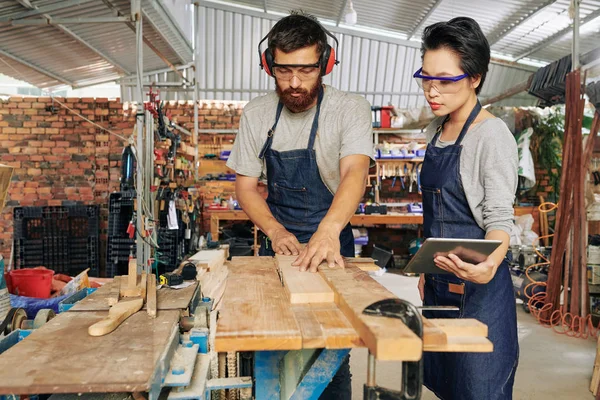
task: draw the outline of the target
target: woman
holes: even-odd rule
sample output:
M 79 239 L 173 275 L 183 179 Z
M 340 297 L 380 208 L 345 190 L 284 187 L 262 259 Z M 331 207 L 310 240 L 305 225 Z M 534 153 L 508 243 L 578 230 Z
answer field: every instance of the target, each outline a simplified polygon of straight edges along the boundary
M 515 373 L 518 361 L 518 349 L 515 302 L 506 256 L 513 219 L 513 203 L 518 181 L 517 171 L 518 159 L 516 141 L 504 123 L 482 108 L 477 97 L 485 80 L 490 59 L 490 47 L 478 24 L 473 19 L 462 17 L 426 27 L 422 40 L 422 67 L 414 74 L 434 114 L 438 117 L 427 129 L 428 146 L 421 173 L 424 214 L 424 232 L 426 237 L 436 237 L 502 240 L 502 245 L 483 262 L 476 265 L 468 263 L 453 255 L 435 257 L 435 264 L 450 274 L 427 274 L 419 279 L 419 289 L 425 305 L 457 305 L 461 311 L 430 311 L 423 314 L 431 318 L 474 318 L 488 325 L 488 337 L 494 344 L 494 353 L 424 353 L 425 385 L 442 399 L 480 400 L 511 399 Z

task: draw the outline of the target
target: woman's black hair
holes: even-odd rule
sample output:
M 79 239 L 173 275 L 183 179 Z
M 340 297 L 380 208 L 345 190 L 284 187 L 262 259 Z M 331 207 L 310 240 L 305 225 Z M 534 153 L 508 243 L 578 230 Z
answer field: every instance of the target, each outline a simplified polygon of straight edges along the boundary
M 322 27 L 316 17 L 299 10 L 294 10 L 290 15 L 283 18 L 275 24 L 269 33 L 268 38 L 268 46 L 272 54 L 275 55 L 275 48 L 285 53 L 289 53 L 305 47 L 316 45 L 319 56 L 323 53 L 327 45 L 327 37 Z
M 478 23 L 474 19 L 466 17 L 458 17 L 445 22 L 439 22 L 425 28 L 422 37 L 422 43 L 421 52 L 423 57 L 427 50 L 435 50 L 443 48 L 450 50 L 459 56 L 462 70 L 471 77 L 481 77 L 481 81 L 476 90 L 477 95 L 481 90 L 487 74 L 490 60 L 490 46 Z

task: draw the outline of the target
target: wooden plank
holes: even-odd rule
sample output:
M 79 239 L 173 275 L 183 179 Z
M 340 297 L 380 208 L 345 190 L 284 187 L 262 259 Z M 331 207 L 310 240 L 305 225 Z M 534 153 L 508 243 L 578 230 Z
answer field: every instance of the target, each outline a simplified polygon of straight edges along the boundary
M 117 304 L 120 298 L 120 276 L 114 277 L 114 278 L 112 283 L 106 283 L 102 286 L 106 286 L 106 288 L 109 292 L 107 296 L 107 305 L 110 306 Z M 97 293 L 102 288 L 100 288 L 94 293 Z M 100 298 L 100 296 L 97 297 Z
M 292 266 L 292 262 L 296 260 L 297 256 L 276 255 L 275 259 L 277 263 L 283 279 L 285 287 L 289 295 L 290 303 L 294 304 L 317 303 L 321 303 L 334 302 L 334 292 L 318 273 L 300 272 L 299 267 Z
M 432 321 L 422 316 L 423 328 L 423 340 L 424 346 L 431 345 L 442 345 L 447 344 L 447 334 L 441 329 Z
M 470 336 L 472 337 L 464 337 L 456 336 L 454 337 L 448 337 L 448 343 L 440 345 L 424 345 L 423 351 L 432 352 L 493 352 L 493 343 L 484 337 Z
M 487 337 L 488 333 L 488 326 L 474 319 L 464 319 L 429 319 L 427 321 L 435 326 L 445 333 L 449 337 Z
M 219 249 L 213 250 L 203 250 L 198 252 L 189 258 L 187 261 L 193 263 L 199 268 L 203 268 L 210 272 L 213 269 L 221 267 L 224 263 L 226 258 L 225 255 L 225 250 Z
M 196 284 L 189 287 L 181 289 L 172 289 L 167 287 L 163 287 L 157 291 L 157 310 L 169 310 L 186 309 L 194 295 L 197 285 Z M 110 307 L 109 303 L 111 296 L 111 290 L 115 287 L 119 286 L 118 277 L 115 277 L 115 281 L 105 284 L 93 293 L 74 305 L 69 311 L 107 311 Z
M 331 269 L 326 266 L 320 266 L 319 270 L 336 294 L 336 302 L 343 313 L 359 334 L 362 340 L 377 360 L 417 361 L 421 358 L 423 342 L 399 319 L 376 317 L 363 314 L 363 310 L 368 306 L 378 301 L 396 297 L 374 280 L 366 273 L 350 263 L 343 269 Z
M 270 257 L 235 257 L 229 264 L 229 274 L 217 325 L 215 339 L 215 348 L 216 352 L 266 350 L 297 350 L 302 348 L 302 334 L 290 306 L 287 294 L 279 279 L 274 259 Z
M 180 311 L 164 311 L 154 320 L 148 317 L 146 313 L 138 312 L 125 321 L 113 332 L 105 336 L 95 337 L 88 336 L 88 327 L 101 320 L 108 314 L 104 312 L 94 312 L 62 313 L 38 329 L 34 330 L 28 338 L 0 355 L 0 365 L 10 365 L 12 368 L 0 368 L 0 393 L 9 393 L 19 395 L 45 393 L 133 392 L 149 390 L 156 363 L 169 343 L 172 333 L 177 329 L 180 315 Z
M 325 341 L 325 348 L 332 349 L 340 349 L 358 347 L 365 347 L 358 333 L 335 303 L 325 303 L 323 304 L 310 304 L 314 316 L 321 328 Z
M 147 300 L 146 305 L 147 309 L 147 313 L 151 318 L 155 318 L 157 314 L 157 300 L 156 279 L 156 275 L 151 273 L 147 282 Z M 170 291 L 165 291 L 165 293 L 170 293 L 173 289 L 168 290 Z M 189 287 L 196 286 L 193 285 Z

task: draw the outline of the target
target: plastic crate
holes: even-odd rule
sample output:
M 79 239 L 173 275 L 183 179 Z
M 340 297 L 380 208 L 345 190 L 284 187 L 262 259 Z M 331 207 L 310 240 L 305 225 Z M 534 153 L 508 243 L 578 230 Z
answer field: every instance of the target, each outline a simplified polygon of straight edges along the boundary
M 172 271 L 176 269 L 183 257 L 183 251 L 182 246 L 184 241 L 180 240 L 179 230 L 171 230 L 164 228 L 159 228 L 157 231 L 157 240 L 159 247 L 157 250 L 157 255 L 159 274 Z
M 124 192 L 116 192 L 110 194 L 108 207 L 109 209 L 107 247 L 106 270 L 106 276 L 111 277 L 128 273 L 127 272 L 129 256 L 133 245 L 133 254 L 135 257 L 136 251 L 135 240 L 129 238 L 127 231 L 130 222 L 134 211 L 135 191 L 126 191 Z
M 86 206 L 77 205 L 73 206 L 43 207 L 20 207 L 14 209 L 15 227 L 14 241 L 15 245 L 15 268 L 28 268 L 42 266 L 64 274 L 75 275 L 89 268 L 91 276 L 98 275 L 99 265 L 98 249 L 99 245 L 99 207 L 95 205 Z

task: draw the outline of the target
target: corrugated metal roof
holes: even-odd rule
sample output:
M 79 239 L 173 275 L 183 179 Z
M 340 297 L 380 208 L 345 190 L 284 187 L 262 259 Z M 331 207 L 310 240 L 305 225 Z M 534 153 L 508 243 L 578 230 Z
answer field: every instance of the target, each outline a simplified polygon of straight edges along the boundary
M 436 22 L 445 21 L 458 16 L 468 16 L 476 19 L 492 43 L 492 51 L 499 55 L 516 59 L 524 57 L 544 63 L 556 60 L 570 53 L 571 27 L 572 20 L 569 15 L 570 0 L 411 0 L 351 0 L 358 17 L 357 29 L 369 28 L 394 34 L 401 38 L 411 38 L 418 41 L 424 28 Z M 322 19 L 337 22 L 347 11 L 350 0 L 333 0 L 325 2 L 318 0 L 294 0 L 293 8 L 302 9 Z M 226 3 L 265 9 L 269 12 L 284 13 L 290 10 L 290 2 L 282 0 L 225 0 Z M 595 16 L 600 16 L 600 0 L 585 0 L 580 3 L 580 16 L 582 20 Z M 582 53 L 599 46 L 593 43 L 593 33 L 582 34 Z M 551 45 L 538 49 L 537 46 L 563 29 L 567 29 L 562 37 Z M 210 0 L 201 3 L 210 7 Z
M 29 66 L 26 74 L 17 74 L 3 63 L 2 72 L 17 79 L 21 79 L 41 88 L 52 88 L 66 84 L 76 87 L 112 80 L 132 74 L 136 71 L 135 36 L 132 23 L 97 23 L 50 25 L 14 25 L 10 23 L 0 23 L 0 57 L 5 61 L 10 58 L 11 63 L 21 63 Z M 142 5 L 144 39 L 154 48 L 145 43 L 143 51 L 144 71 L 152 71 L 167 66 L 166 60 L 173 65 L 184 65 L 192 61 L 193 53 L 190 42 L 179 28 L 169 11 L 157 0 L 143 0 Z M 43 9 L 47 7 L 58 8 L 46 14 L 56 19 L 65 18 L 88 18 L 130 16 L 130 0 L 96 0 L 90 1 L 30 0 L 32 5 Z M 13 0 L 0 0 L 0 18 L 14 17 L 31 10 Z M 42 19 L 44 14 L 28 17 L 34 19 Z M 70 5 L 60 8 L 61 3 Z

